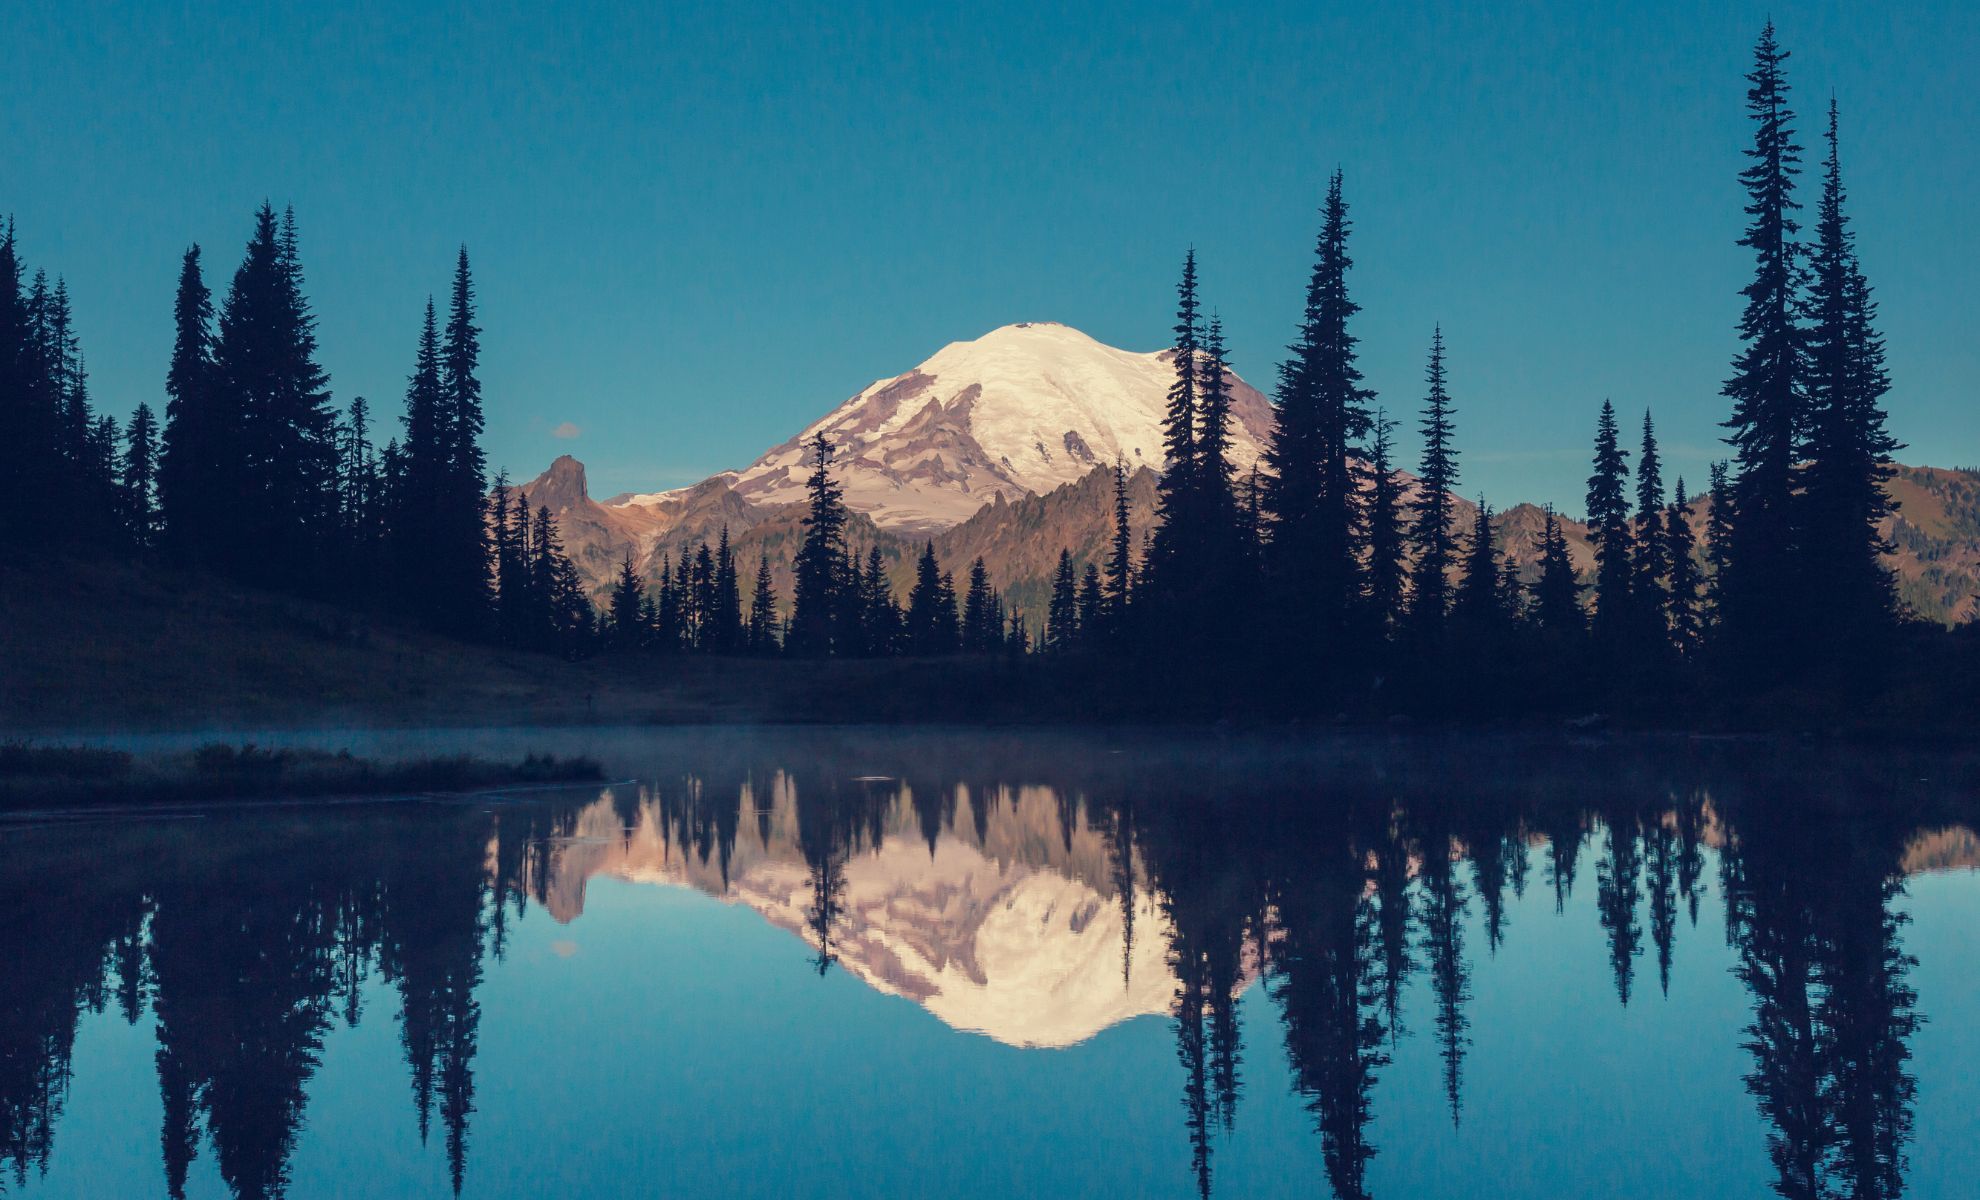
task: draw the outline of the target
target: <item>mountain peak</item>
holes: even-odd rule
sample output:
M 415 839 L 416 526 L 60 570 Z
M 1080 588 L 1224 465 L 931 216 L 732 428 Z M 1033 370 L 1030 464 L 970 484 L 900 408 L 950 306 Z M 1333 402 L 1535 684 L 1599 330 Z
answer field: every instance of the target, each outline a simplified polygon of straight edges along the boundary
M 1070 484 L 1106 462 L 1162 468 L 1161 425 L 1173 372 L 1172 351 L 1134 352 L 1107 345 L 1072 327 L 1058 322 L 1024 322 L 1000 326 L 972 340 L 952 342 L 904 374 L 876 381 L 733 477 L 736 490 L 754 504 L 782 504 L 802 499 L 806 474 L 804 441 L 822 432 L 834 443 L 847 504 L 883 527 L 920 534 L 951 528 L 1000 498 L 1008 502 Z M 1273 420 L 1265 398 L 1233 374 L 1233 456 L 1242 471 L 1258 458 Z M 660 504 L 671 494 L 632 497 L 630 504 Z
M 557 512 L 582 504 L 589 499 L 584 465 L 573 456 L 566 454 L 557 457 L 542 474 L 522 487 L 532 507 L 543 506 Z

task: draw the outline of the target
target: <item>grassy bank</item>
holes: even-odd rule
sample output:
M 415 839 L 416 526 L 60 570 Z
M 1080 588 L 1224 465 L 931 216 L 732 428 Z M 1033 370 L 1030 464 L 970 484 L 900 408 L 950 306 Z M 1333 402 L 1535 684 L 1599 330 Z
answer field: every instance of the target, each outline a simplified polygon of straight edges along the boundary
M 15 741 L 0 744 L 0 809 L 101 803 L 146 804 L 237 799 L 268 799 L 462 792 L 526 784 L 572 783 L 602 780 L 601 766 L 589 759 L 530 755 L 517 762 L 493 762 L 463 755 L 380 762 L 341 753 L 212 743 L 184 753 L 142 758 L 121 750 Z

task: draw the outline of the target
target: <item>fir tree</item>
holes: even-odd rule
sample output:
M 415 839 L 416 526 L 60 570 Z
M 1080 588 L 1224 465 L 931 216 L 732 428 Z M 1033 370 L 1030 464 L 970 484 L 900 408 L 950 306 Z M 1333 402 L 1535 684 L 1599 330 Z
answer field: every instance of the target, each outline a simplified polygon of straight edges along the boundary
M 612 593 L 610 609 L 612 637 L 617 648 L 622 652 L 629 652 L 639 649 L 643 642 L 644 625 L 643 620 L 644 584 L 633 563 L 630 548 L 624 553 L 621 569 Z
M 125 433 L 125 443 L 120 472 L 124 521 L 130 542 L 141 551 L 154 547 L 158 531 L 158 507 L 156 491 L 156 469 L 158 449 L 158 434 L 150 405 L 140 402 L 135 410 Z
M 1426 377 L 1428 392 L 1420 425 L 1424 446 L 1410 538 L 1416 557 L 1413 580 L 1412 618 L 1421 634 L 1433 638 L 1448 609 L 1448 573 L 1456 558 L 1452 491 L 1458 479 L 1456 450 L 1452 444 L 1454 429 L 1446 383 L 1443 342 L 1440 325 L 1434 331 Z
M 1717 626 L 1723 613 L 1722 586 L 1731 555 L 1734 498 L 1728 475 L 1728 465 L 1724 462 L 1713 462 L 1709 468 L 1709 508 L 1706 532 L 1706 560 L 1709 571 L 1707 587 L 1711 624 Z
M 1453 615 L 1475 633 L 1490 626 L 1500 610 L 1498 591 L 1498 567 L 1492 540 L 1492 513 L 1484 498 L 1480 497 L 1458 588 L 1454 599 Z
M 744 641 L 738 565 L 731 546 L 728 527 L 725 523 L 721 529 L 715 554 L 714 565 L 712 607 L 709 617 L 709 639 L 715 653 L 730 654 L 742 650 Z
M 1266 496 L 1281 617 L 1294 626 L 1285 632 L 1309 650 L 1339 638 L 1362 593 L 1358 554 L 1361 537 L 1360 495 L 1351 465 L 1355 442 L 1369 431 L 1371 391 L 1362 388 L 1349 321 L 1359 308 L 1348 297 L 1345 277 L 1353 262 L 1346 252 L 1350 225 L 1338 170 L 1330 181 L 1300 332 L 1282 369 L 1276 399 L 1278 418 L 1266 457 L 1272 470 Z
M 1509 547 L 1501 559 L 1497 599 L 1499 609 L 1508 620 L 1517 623 L 1526 619 L 1525 589 L 1520 578 L 1519 567 Z
M 279 220 L 265 203 L 219 317 L 219 335 L 214 351 L 216 380 L 226 397 L 219 408 L 238 423 L 237 459 L 242 486 L 230 519 L 237 530 L 218 556 L 240 578 L 281 587 L 306 588 L 322 582 L 327 549 L 334 545 L 336 498 L 334 420 L 327 406 L 327 376 L 316 363 L 315 320 L 304 297 L 296 231 L 292 212 Z
M 1807 305 L 1809 320 L 1809 376 L 1806 430 L 1799 457 L 1802 461 L 1799 532 L 1807 584 L 1803 590 L 1811 620 L 1810 645 L 1832 656 L 1845 652 L 1870 662 L 1881 633 L 1891 626 L 1897 607 L 1893 577 L 1881 559 L 1890 549 L 1878 526 L 1893 508 L 1884 486 L 1891 473 L 1889 458 L 1900 445 L 1887 433 L 1881 401 L 1889 386 L 1882 339 L 1875 327 L 1876 306 L 1857 260 L 1841 175 L 1837 109 L 1831 100 L 1826 138 L 1828 147 Z
M 1677 481 L 1676 492 L 1665 515 L 1663 525 L 1669 569 L 1668 607 L 1671 642 L 1682 656 L 1694 655 L 1701 643 L 1703 629 L 1700 608 L 1700 575 L 1695 556 L 1695 541 L 1690 522 L 1691 506 L 1681 476 Z
M 1218 580 L 1226 579 L 1236 556 L 1236 535 L 1239 521 L 1233 484 L 1237 470 L 1231 459 L 1232 398 L 1222 322 L 1213 312 L 1204 338 L 1198 384 L 1199 429 L 1196 446 L 1195 485 L 1198 496 L 1199 536 L 1205 556 L 1205 568 Z M 1213 618 L 1223 614 L 1205 614 Z
M 166 549 L 180 563 L 199 564 L 211 562 L 224 535 L 228 497 L 239 493 L 239 458 L 227 444 L 237 432 L 236 424 L 223 408 L 223 393 L 216 385 L 213 357 L 214 307 L 201 275 L 199 246 L 195 245 L 184 252 L 175 302 L 175 341 L 166 381 L 168 400 L 158 468 L 159 501 Z
M 1076 646 L 1079 636 L 1079 622 L 1077 587 L 1070 551 L 1062 548 L 1055 571 L 1047 618 L 1045 648 L 1052 653 L 1067 653 Z
M 1596 599 L 1594 627 L 1597 638 L 1612 646 L 1623 637 L 1630 623 L 1631 542 L 1625 486 L 1629 473 L 1625 452 L 1620 449 L 1613 406 L 1605 399 L 1598 421 L 1593 472 L 1588 482 L 1587 504 L 1590 535 L 1596 554 Z
M 1106 566 L 1103 625 L 1108 636 L 1117 639 L 1125 634 L 1133 590 L 1134 565 L 1132 555 L 1127 486 L 1128 476 L 1124 463 L 1116 462 L 1113 468 L 1114 502 L 1112 550 Z
M 1548 505 L 1545 512 L 1540 573 L 1534 584 L 1533 617 L 1543 629 L 1576 632 L 1583 630 L 1584 619 L 1576 576 L 1565 537 L 1553 507 Z
M 1094 645 L 1104 622 L 1105 602 L 1098 564 L 1088 561 L 1081 575 L 1078 595 L 1077 618 L 1078 641 L 1081 648 L 1088 648 Z
M 957 630 L 952 591 L 941 570 L 931 541 L 926 543 L 916 566 L 916 579 L 910 594 L 906 623 L 910 651 L 917 655 L 937 655 L 954 652 L 956 646 Z
M 883 553 L 878 545 L 869 549 L 861 591 L 862 624 L 866 653 L 878 656 L 889 656 L 898 652 L 901 638 L 901 614 L 893 597 L 892 586 L 886 571 Z
M 840 645 L 841 631 L 836 628 L 842 608 L 842 564 L 845 554 L 844 530 L 847 518 L 840 487 L 830 474 L 833 447 L 821 431 L 808 443 L 813 469 L 808 481 L 809 511 L 804 520 L 804 539 L 794 563 L 796 582 L 787 649 L 797 654 L 819 656 L 849 649 Z
M 394 493 L 390 527 L 394 574 L 401 606 L 437 627 L 444 615 L 438 572 L 441 498 L 445 487 L 446 458 L 442 426 L 442 393 L 438 328 L 434 304 L 427 298 L 413 371 L 408 380 L 402 424 L 404 433 L 400 446 L 402 481 Z
M 1668 536 L 1663 519 L 1665 502 L 1660 461 L 1651 413 L 1646 409 L 1643 421 L 1642 445 L 1637 464 L 1636 483 L 1637 512 L 1634 521 L 1634 542 L 1632 562 L 1632 595 L 1638 607 L 1650 645 L 1660 646 L 1667 641 L 1670 620 L 1667 578 L 1670 570 Z
M 748 648 L 752 654 L 767 655 L 775 653 L 778 648 L 776 599 L 770 566 L 766 553 L 759 556 L 759 564 L 751 597 L 748 625 Z
M 1152 564 L 1173 565 L 1180 576 L 1196 566 L 1188 561 L 1191 545 L 1198 533 L 1198 420 L 1201 335 L 1194 250 L 1188 252 L 1179 284 L 1174 347 L 1174 372 L 1163 422 L 1164 466 L 1158 485 L 1158 519 Z
M 1392 434 L 1395 423 L 1378 410 L 1372 427 L 1373 436 L 1368 467 L 1370 479 L 1368 490 L 1368 596 L 1370 613 L 1378 631 L 1385 635 L 1394 629 L 1401 618 L 1406 573 L 1400 478 L 1392 463 Z
M 480 444 L 484 423 L 478 369 L 481 331 L 475 324 L 474 290 L 465 246 L 460 248 L 439 364 L 435 419 L 436 450 L 431 578 L 436 592 L 430 607 L 438 627 L 457 634 L 470 634 L 483 628 L 489 601 L 487 582 L 489 553 L 485 507 L 486 459 Z
M 976 653 L 993 649 L 1002 636 L 1001 623 L 993 613 L 994 596 L 990 588 L 984 560 L 979 556 L 973 561 L 970 571 L 962 618 L 962 647 L 965 652 Z
M 1793 500 L 1798 432 L 1803 426 L 1806 388 L 1805 339 L 1797 320 L 1803 268 L 1793 194 L 1800 159 L 1782 66 L 1789 55 L 1778 47 L 1770 20 L 1757 43 L 1746 103 L 1756 134 L 1740 179 L 1747 192 L 1749 223 L 1739 243 L 1754 253 L 1755 276 L 1743 290 L 1745 305 L 1738 329 L 1742 347 L 1723 391 L 1734 407 L 1726 425 L 1739 469 L 1733 483 L 1732 544 L 1720 590 L 1721 613 L 1726 635 L 1749 672 L 1779 673 L 1787 667 L 1784 640 L 1802 626 L 1801 581 L 1795 577 Z

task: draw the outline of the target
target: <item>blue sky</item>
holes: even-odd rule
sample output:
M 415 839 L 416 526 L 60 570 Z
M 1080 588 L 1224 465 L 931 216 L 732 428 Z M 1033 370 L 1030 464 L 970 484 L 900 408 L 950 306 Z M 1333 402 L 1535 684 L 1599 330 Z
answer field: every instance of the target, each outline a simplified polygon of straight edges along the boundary
M 945 344 L 1015 320 L 1060 319 L 1116 345 L 1153 350 L 1168 336 L 1174 275 L 1192 243 L 1242 375 L 1265 387 L 1296 320 L 1326 175 L 1346 170 L 1365 372 L 1391 413 L 1414 414 L 1431 325 L 1444 324 L 1468 493 L 1580 506 L 1596 407 L 1606 395 L 1629 417 L 1654 407 L 1673 468 L 1699 484 L 1716 443 L 1738 304 L 1743 71 L 1767 10 L 1786 44 L 1811 165 L 1829 92 L 1843 104 L 1845 162 L 1865 267 L 1879 290 L 1896 386 L 1889 403 L 1906 462 L 1980 464 L 1980 244 L 1972 196 L 1980 192 L 1980 5 L 1946 4 L 1302 4 L 989 7 L 845 2 L 829 6 L 424 4 L 300 6 L 73 3 L 10 6 L 0 60 L 0 210 L 15 214 L 27 259 L 69 279 L 98 400 L 115 412 L 161 398 L 177 255 L 196 240 L 223 288 L 263 197 L 296 207 L 325 363 L 340 403 L 356 393 L 397 412 L 426 293 L 444 291 L 457 243 L 469 244 L 482 297 L 491 463 L 528 477 L 562 451 L 587 461 L 595 494 L 679 484 L 746 461 L 874 378 L 903 371 Z

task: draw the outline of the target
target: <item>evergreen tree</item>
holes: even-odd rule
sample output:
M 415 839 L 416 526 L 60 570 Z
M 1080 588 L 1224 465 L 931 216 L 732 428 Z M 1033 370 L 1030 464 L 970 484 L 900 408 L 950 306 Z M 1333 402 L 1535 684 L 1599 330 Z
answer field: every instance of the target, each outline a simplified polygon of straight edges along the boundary
M 1579 632 L 1585 627 L 1576 576 L 1565 537 L 1553 507 L 1548 505 L 1545 512 L 1540 573 L 1534 584 L 1533 616 L 1543 629 Z
M 1426 377 L 1428 389 L 1420 428 L 1424 443 L 1417 495 L 1412 505 L 1413 517 L 1410 539 L 1416 555 L 1413 583 L 1412 617 L 1420 633 L 1433 639 L 1448 609 L 1448 573 L 1456 557 L 1452 491 L 1458 479 L 1456 451 L 1452 443 L 1454 429 L 1447 386 L 1441 326 L 1435 328 Z
M 1132 557 L 1127 488 L 1128 477 L 1125 465 L 1117 461 L 1113 469 L 1114 497 L 1114 520 L 1112 550 L 1107 563 L 1104 596 L 1105 602 L 1103 624 L 1108 636 L 1117 639 L 1125 634 L 1134 585 L 1134 566 Z
M 1706 532 L 1706 560 L 1709 570 L 1707 586 L 1711 623 L 1717 627 L 1723 614 L 1722 586 L 1731 555 L 1734 500 L 1726 462 L 1713 462 L 1709 468 L 1709 508 Z
M 413 372 L 409 375 L 402 423 L 404 435 L 400 445 L 402 480 L 394 494 L 389 526 L 398 603 L 431 625 L 439 625 L 445 613 L 439 576 L 441 499 L 445 486 L 446 454 L 444 445 L 439 340 L 435 308 L 430 296 L 426 303 Z
M 751 653 L 759 655 L 774 654 L 778 648 L 776 600 L 771 571 L 766 552 L 759 555 L 759 563 L 751 598 L 748 625 L 748 647 Z
M 993 613 L 994 598 L 989 585 L 984 560 L 979 556 L 973 562 L 970 571 L 962 618 L 962 648 L 967 653 L 977 653 L 992 650 L 1001 638 L 1001 624 Z
M 880 550 L 876 545 L 869 553 L 868 568 L 868 614 L 874 628 L 874 653 L 892 656 L 901 652 L 904 633 L 902 612 L 895 598 L 892 581 L 884 566 Z
M 1519 623 L 1526 619 L 1525 589 L 1520 578 L 1519 567 L 1509 547 L 1501 559 L 1497 600 L 1499 609 L 1509 621 Z
M 1067 653 L 1075 647 L 1079 638 L 1079 620 L 1077 586 L 1069 550 L 1062 549 L 1055 572 L 1047 619 L 1045 648 L 1052 653 Z
M 735 653 L 744 648 L 744 641 L 738 567 L 731 547 L 728 527 L 726 523 L 721 529 L 715 555 L 709 636 L 713 652 L 725 654 Z
M 1266 458 L 1272 470 L 1266 494 L 1280 616 L 1292 625 L 1286 635 L 1309 651 L 1339 640 L 1362 593 L 1358 554 L 1361 538 L 1360 494 L 1351 464 L 1355 442 L 1369 431 L 1371 391 L 1362 388 L 1349 321 L 1359 308 L 1348 297 L 1345 277 L 1353 262 L 1346 252 L 1350 225 L 1338 170 L 1330 181 L 1300 332 L 1282 369 L 1276 400 L 1278 417 Z
M 716 620 L 716 569 L 713 555 L 707 541 L 702 540 L 693 555 L 690 571 L 688 609 L 692 615 L 688 622 L 690 643 L 693 649 L 703 652 L 710 652 L 717 648 L 714 643 L 714 627 Z
M 213 563 L 225 534 L 228 497 L 240 494 L 239 455 L 229 444 L 239 431 L 232 415 L 223 408 L 225 393 L 217 385 L 213 352 L 214 308 L 201 274 L 199 246 L 193 245 L 183 255 L 175 303 L 175 342 L 166 381 L 168 399 L 158 472 L 159 501 L 167 551 L 181 564 Z
M 1700 574 L 1695 556 L 1695 541 L 1690 523 L 1691 507 L 1681 476 L 1677 482 L 1676 492 L 1665 515 L 1663 526 L 1667 543 L 1666 558 L 1669 563 L 1669 629 L 1672 643 L 1681 655 L 1689 656 L 1695 653 L 1701 644 L 1703 631 L 1700 609 Z
M 0 230 L 0 478 L 10 481 L 12 512 L 8 521 L 0 523 L 0 547 L 22 547 L 44 540 L 52 528 L 55 437 L 55 413 L 46 384 L 38 327 L 40 315 L 34 294 L 26 290 L 14 223 L 10 218 Z M 11 561 L 12 556 L 0 553 L 0 562 Z
M 327 406 L 327 376 L 316 363 L 315 320 L 304 297 L 296 231 L 292 212 L 279 220 L 265 203 L 222 308 L 214 353 L 216 382 L 226 396 L 219 408 L 238 424 L 238 446 L 233 448 L 242 485 L 229 521 L 238 532 L 223 544 L 217 557 L 239 578 L 280 587 L 305 588 L 319 584 L 327 565 L 325 551 L 333 545 L 336 504 L 336 459 L 333 417 Z
M 1088 648 L 1094 645 L 1099 635 L 1104 620 L 1105 602 L 1099 569 L 1095 563 L 1088 562 L 1081 575 L 1078 594 L 1077 613 L 1078 642 L 1081 648 Z
M 1454 600 L 1453 615 L 1474 633 L 1489 627 L 1500 610 L 1498 566 L 1492 543 L 1492 512 L 1481 496 L 1478 503 L 1462 573 Z
M 1233 484 L 1237 470 L 1231 459 L 1232 396 L 1226 357 L 1227 353 L 1221 320 L 1213 313 L 1204 338 L 1198 385 L 1199 430 L 1196 447 L 1196 490 L 1204 564 L 1213 581 L 1227 581 L 1236 557 L 1239 521 Z M 1205 615 L 1213 619 L 1228 615 L 1213 613 Z
M 1400 478 L 1392 463 L 1392 434 L 1395 423 L 1378 410 L 1372 427 L 1374 436 L 1370 450 L 1368 500 L 1368 593 L 1370 613 L 1379 632 L 1385 635 L 1392 631 L 1401 619 L 1406 571 Z
M 1740 180 L 1747 192 L 1749 224 L 1739 243 L 1754 253 L 1755 277 L 1743 290 L 1745 305 L 1738 329 L 1742 346 L 1723 391 L 1734 407 L 1726 425 L 1739 469 L 1733 483 L 1732 543 L 1719 593 L 1725 635 L 1749 673 L 1779 673 L 1788 666 L 1785 640 L 1802 627 L 1802 584 L 1794 572 L 1794 491 L 1798 431 L 1803 427 L 1807 377 L 1804 334 L 1797 322 L 1803 268 L 1793 194 L 1800 159 L 1782 66 L 1789 55 L 1779 48 L 1770 20 L 1757 43 L 1746 102 L 1756 135 Z
M 1632 595 L 1639 608 L 1649 645 L 1661 646 L 1668 640 L 1670 619 L 1667 580 L 1670 570 L 1668 536 L 1663 519 L 1665 500 L 1661 475 L 1661 466 L 1651 413 L 1646 409 L 1643 422 L 1642 446 L 1637 465 L 1635 536 L 1632 564 Z
M 615 646 L 622 652 L 629 652 L 639 649 L 643 643 L 644 624 L 643 620 L 644 584 L 633 563 L 630 548 L 624 554 L 622 565 L 611 598 L 611 631 Z
M 1163 422 L 1164 466 L 1158 485 L 1158 517 L 1151 567 L 1159 575 L 1164 567 L 1173 566 L 1175 576 L 1184 576 L 1197 565 L 1189 560 L 1191 544 L 1198 535 L 1199 498 L 1197 472 L 1199 455 L 1198 450 L 1199 371 L 1202 330 L 1200 323 L 1194 249 L 1188 251 L 1179 285 L 1174 349 L 1174 372 Z
M 483 628 L 489 602 L 487 578 L 489 552 L 485 506 L 486 460 L 480 444 L 484 423 L 478 369 L 481 331 L 475 324 L 474 293 L 467 252 L 464 246 L 459 250 L 443 347 L 439 356 L 435 421 L 436 445 L 432 581 L 436 592 L 430 607 L 438 627 L 456 634 L 471 634 Z
M 938 655 L 953 652 L 956 648 L 957 629 L 952 590 L 941 570 L 931 541 L 926 543 L 916 567 L 916 580 L 911 591 L 906 619 L 909 650 L 916 655 Z
M 805 535 L 795 561 L 794 603 L 787 649 L 797 654 L 819 656 L 849 649 L 840 645 L 841 632 L 837 627 L 842 609 L 842 564 L 845 554 L 844 530 L 847 518 L 840 487 L 829 473 L 833 447 L 821 430 L 809 444 L 813 469 L 808 481 L 809 511 L 804 520 Z
M 1605 399 L 1598 421 L 1593 472 L 1588 482 L 1587 504 L 1590 535 L 1596 555 L 1596 598 L 1594 629 L 1598 639 L 1613 647 L 1625 635 L 1630 620 L 1631 544 L 1625 488 L 1629 472 L 1625 453 L 1620 449 L 1613 406 Z
M 1889 458 L 1900 445 L 1888 434 L 1880 401 L 1889 388 L 1882 338 L 1875 328 L 1876 307 L 1857 258 L 1845 208 L 1846 197 L 1841 177 L 1837 109 L 1832 99 L 1826 136 L 1828 147 L 1808 297 L 1809 371 L 1807 422 L 1799 457 L 1803 464 L 1799 532 L 1807 583 L 1803 593 L 1811 619 L 1810 645 L 1831 656 L 1847 653 L 1866 663 L 1875 655 L 1878 635 L 1891 627 L 1897 607 L 1893 578 L 1881 557 L 1891 549 L 1878 526 L 1893 508 L 1884 486 L 1891 473 Z
M 120 474 L 124 520 L 130 542 L 140 550 L 147 550 L 155 545 L 158 529 L 158 505 L 156 491 L 156 469 L 158 449 L 158 435 L 152 411 L 147 404 L 140 402 L 134 412 L 126 432 Z
M 375 553 L 382 536 L 382 501 L 378 462 L 370 441 L 370 408 L 364 396 L 354 397 L 340 432 L 340 504 L 343 534 L 353 570 L 368 581 L 377 564 Z M 496 484 L 497 499 L 508 491 L 505 475 Z M 498 530 L 506 513 L 496 512 L 493 518 Z

